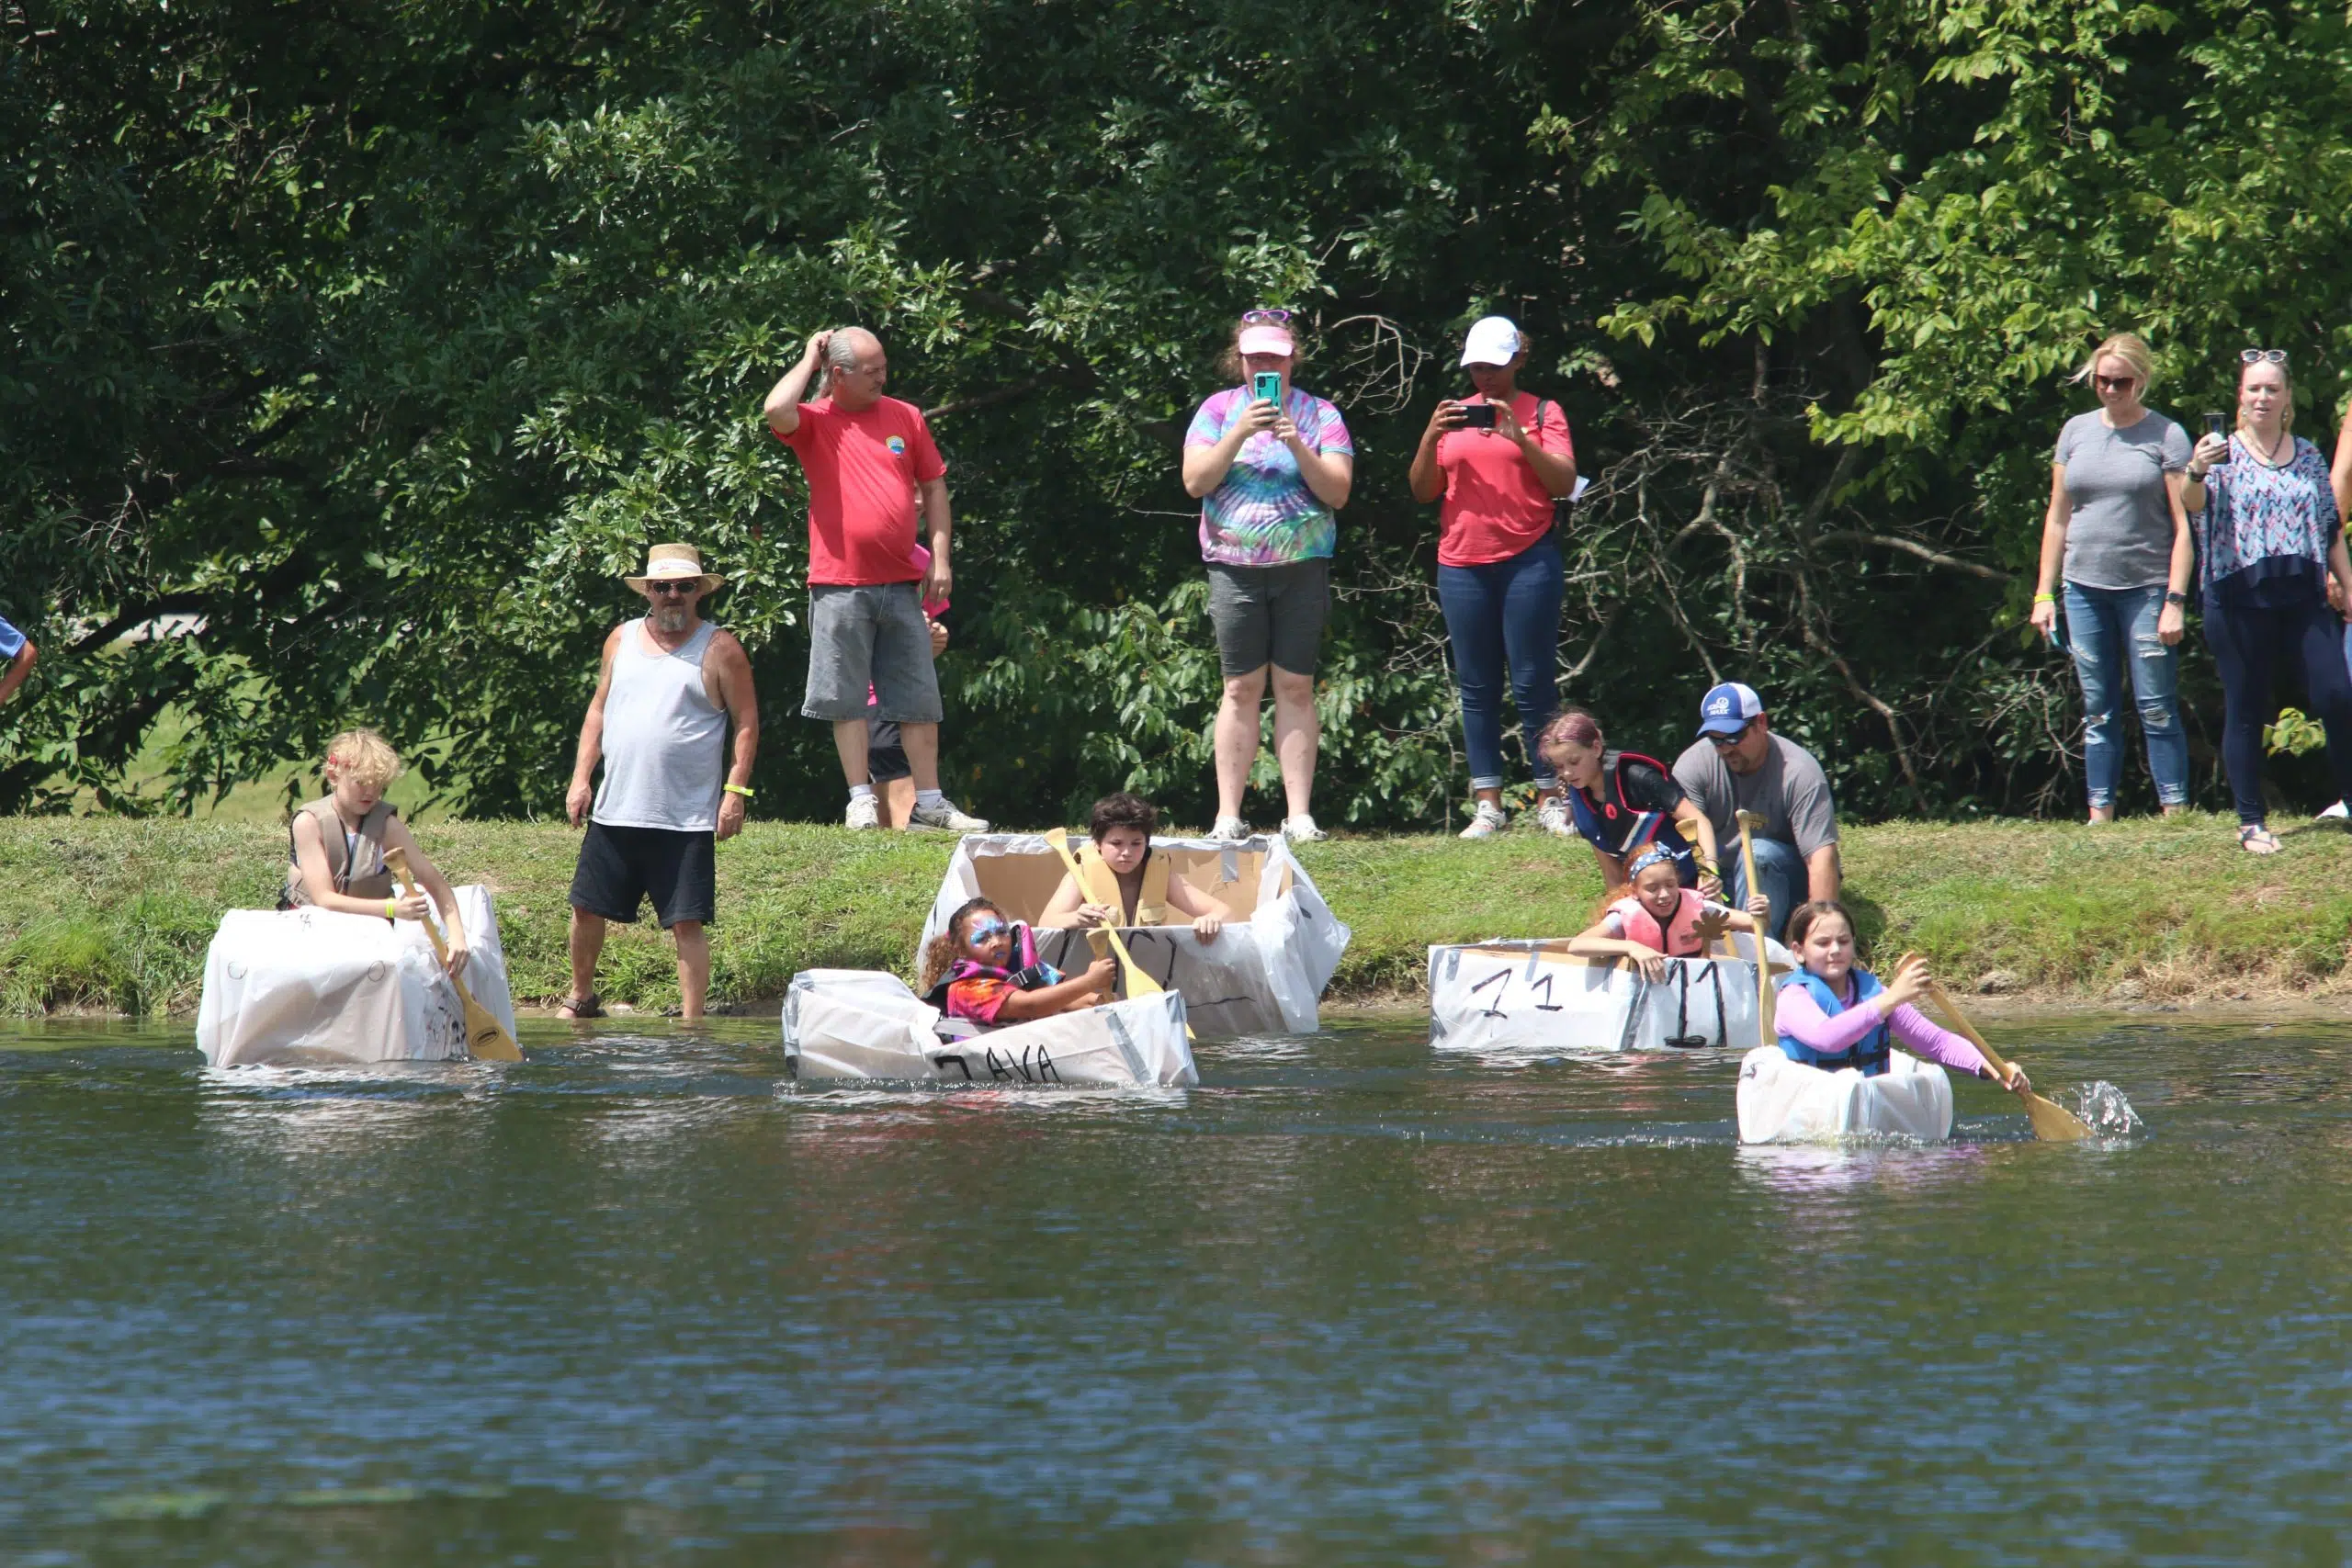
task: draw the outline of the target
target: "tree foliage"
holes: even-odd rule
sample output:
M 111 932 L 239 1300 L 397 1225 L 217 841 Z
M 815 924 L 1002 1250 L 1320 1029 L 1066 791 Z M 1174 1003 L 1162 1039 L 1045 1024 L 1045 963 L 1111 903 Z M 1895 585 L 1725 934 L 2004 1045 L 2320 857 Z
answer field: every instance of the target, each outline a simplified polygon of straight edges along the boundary
M 2332 422 L 2352 343 L 2339 308 L 2352 199 L 2352 40 L 2340 6 L 1991 0 L 1805 4 L 1301 0 L 1277 12 L 1228 0 L 779 0 L 720 8 L 662 0 L 464 5 L 12 0 L 0 7 L 0 124 L 15 151 L 0 201 L 0 484 L 7 614 L 44 645 L 31 699 L 10 707 L 0 807 L 42 806 L 83 786 L 124 807 L 189 804 L 368 719 L 424 757 L 434 784 L 475 814 L 554 810 L 602 629 L 628 608 L 616 580 L 654 539 L 692 539 L 733 581 L 718 609 L 752 649 L 767 707 L 763 806 L 827 815 L 840 794 L 825 728 L 796 717 L 806 655 L 802 478 L 757 418 L 761 398 L 811 330 L 856 320 L 886 335 L 896 389 L 932 409 L 958 502 L 956 647 L 946 659 L 948 782 L 984 811 L 1026 821 L 1120 783 L 1204 818 L 1216 672 L 1175 443 L 1239 308 L 1281 301 L 1308 312 L 1314 357 L 1299 380 L 1341 403 L 1361 452 L 1322 682 L 1324 815 L 1364 827 L 1434 824 L 1464 784 L 1431 578 L 1435 519 L 1408 497 L 1403 470 L 1469 319 L 1500 309 L 1536 335 L 1528 385 L 1565 403 L 1594 491 L 1570 524 L 1566 685 L 1629 744 L 1673 749 L 1706 680 L 1747 678 L 1831 765 L 1849 811 L 2029 807 L 2066 788 L 2075 711 L 2064 671 L 2020 630 L 2052 437 L 2081 399 L 2062 378 L 2105 331 L 2140 329 L 2159 350 L 2159 407 L 2224 407 L 2240 344 L 2289 348 L 2306 434 Z M 127 794 L 124 767 L 167 710 L 189 718 L 163 802 Z

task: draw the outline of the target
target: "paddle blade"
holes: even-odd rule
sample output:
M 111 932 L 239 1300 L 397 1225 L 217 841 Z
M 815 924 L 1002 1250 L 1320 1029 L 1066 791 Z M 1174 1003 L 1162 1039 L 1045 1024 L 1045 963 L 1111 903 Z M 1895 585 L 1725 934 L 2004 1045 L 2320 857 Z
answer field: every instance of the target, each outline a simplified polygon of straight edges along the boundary
M 2035 1092 L 2028 1091 L 2022 1096 L 2033 1132 L 2041 1141 L 2060 1142 L 2081 1141 L 2092 1137 L 2092 1129 L 2077 1116 Z

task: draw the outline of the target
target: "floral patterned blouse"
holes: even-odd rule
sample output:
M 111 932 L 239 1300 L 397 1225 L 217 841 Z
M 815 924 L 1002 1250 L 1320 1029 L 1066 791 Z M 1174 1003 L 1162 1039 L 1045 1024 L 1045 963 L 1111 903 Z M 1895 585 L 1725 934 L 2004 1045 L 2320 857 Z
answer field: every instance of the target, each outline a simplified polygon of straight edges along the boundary
M 2228 457 L 2211 470 L 2206 480 L 2208 501 L 2203 512 L 2192 515 L 2201 585 L 2209 602 L 2280 604 L 2324 592 L 2329 552 L 2341 525 L 2326 460 L 2311 441 L 2294 437 L 2292 457 L 2278 468 L 2258 461 L 2240 434 L 2232 434 Z

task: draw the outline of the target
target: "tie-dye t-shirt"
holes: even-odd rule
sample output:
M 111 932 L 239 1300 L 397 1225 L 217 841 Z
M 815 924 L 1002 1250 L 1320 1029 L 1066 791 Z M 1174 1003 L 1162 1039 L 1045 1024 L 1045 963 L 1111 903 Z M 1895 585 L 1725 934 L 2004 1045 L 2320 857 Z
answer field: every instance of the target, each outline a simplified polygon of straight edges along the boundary
M 1332 557 L 1336 542 L 1335 516 L 1310 491 L 1289 448 L 1270 432 L 1261 432 L 1244 442 L 1223 482 L 1204 499 L 1199 536 L 1204 561 L 1230 565 L 1264 566 Z M 1329 401 L 1292 388 L 1284 410 L 1310 450 L 1352 456 L 1351 440 L 1339 412 Z M 1184 438 L 1187 448 L 1215 446 L 1247 409 L 1251 394 L 1246 387 L 1213 394 L 1198 410 Z

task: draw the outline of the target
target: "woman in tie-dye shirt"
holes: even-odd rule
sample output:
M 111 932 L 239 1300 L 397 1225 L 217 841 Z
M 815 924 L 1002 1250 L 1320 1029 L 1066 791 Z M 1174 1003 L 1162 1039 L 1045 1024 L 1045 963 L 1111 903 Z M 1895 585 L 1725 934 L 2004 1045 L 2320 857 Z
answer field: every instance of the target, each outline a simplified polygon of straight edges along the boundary
M 1257 310 L 1244 314 L 1223 365 L 1239 385 L 1215 394 L 1199 407 L 1185 437 L 1182 473 L 1187 493 L 1203 501 L 1199 536 L 1209 576 L 1209 610 L 1218 642 L 1225 689 L 1215 728 L 1219 813 L 1211 838 L 1234 842 L 1250 835 L 1242 813 L 1246 784 L 1258 754 L 1261 705 L 1270 674 L 1275 700 L 1275 746 L 1287 799 L 1283 832 L 1295 840 L 1323 839 L 1310 813 L 1310 795 L 1318 738 L 1313 680 L 1329 596 L 1329 563 L 1336 543 L 1335 512 L 1346 503 L 1352 478 L 1352 446 L 1342 418 L 1332 403 L 1294 388 L 1289 378 L 1298 357 L 1286 310 Z M 1261 400 L 1253 394 L 1256 376 L 1279 376 L 1280 400 Z

